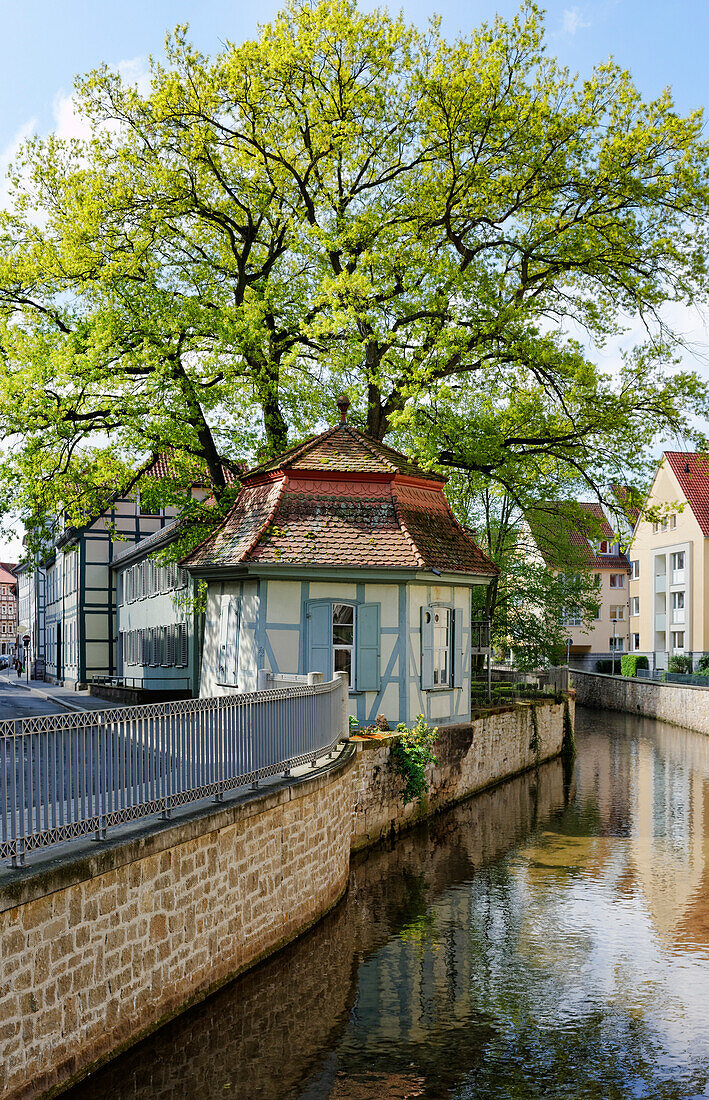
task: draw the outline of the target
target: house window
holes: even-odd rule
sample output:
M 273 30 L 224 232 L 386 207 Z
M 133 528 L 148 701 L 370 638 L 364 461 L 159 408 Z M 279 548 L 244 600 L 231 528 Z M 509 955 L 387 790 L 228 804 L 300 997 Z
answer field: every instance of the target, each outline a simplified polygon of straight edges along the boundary
M 639 568 L 640 564 L 639 560 L 632 560 L 630 563 L 630 573 L 631 579 L 638 579 L 640 575 L 640 570 Z
M 633 633 L 631 636 L 632 646 L 632 650 L 636 652 L 640 649 L 640 633 Z
M 566 627 L 578 626 L 582 625 L 581 616 L 576 612 L 564 611 L 562 617 L 562 624 Z
M 348 683 L 352 687 L 353 679 L 354 625 L 354 606 L 350 604 L 343 604 L 333 603 L 332 608 L 332 636 L 333 658 L 333 671 L 347 673 Z
M 671 634 L 672 650 L 677 651 L 684 650 L 684 643 L 685 631 L 673 631 Z
M 672 573 L 672 583 L 683 583 L 684 579 L 685 559 L 685 551 L 670 554 L 670 565 Z
M 422 617 L 421 642 L 422 646 L 421 665 L 421 682 L 424 690 L 448 689 L 462 686 L 463 648 L 463 613 L 448 607 L 430 605 L 422 608 Z
M 676 529 L 677 521 L 676 514 L 671 514 L 669 518 L 669 523 L 670 529 Z
M 380 605 L 376 603 L 359 604 L 317 599 L 306 604 L 307 672 L 320 672 L 327 682 L 338 672 L 346 673 L 351 691 L 378 691 L 380 686 Z
M 611 620 L 624 621 L 625 615 L 625 605 L 611 605 L 610 612 L 610 616 Z
M 610 554 L 611 550 L 609 542 L 606 540 L 602 540 L 599 545 L 599 554 Z
M 621 573 L 610 573 L 610 587 L 613 588 L 620 589 L 624 588 L 625 576 Z
M 451 608 L 434 608 L 432 612 L 433 620 L 433 687 L 451 687 Z
M 142 501 L 139 493 L 136 502 L 136 511 L 139 516 L 157 516 L 161 515 L 161 508 L 152 507 Z
M 672 621 L 675 623 L 683 623 L 685 620 L 685 595 L 684 591 L 680 591 L 671 593 L 672 607 Z
M 624 648 L 624 638 L 615 636 L 615 638 L 611 637 L 609 640 L 609 651 L 613 653 L 623 652 Z
M 638 595 L 631 598 L 631 603 L 630 612 L 631 616 L 637 616 L 640 614 L 639 607 L 639 599 Z

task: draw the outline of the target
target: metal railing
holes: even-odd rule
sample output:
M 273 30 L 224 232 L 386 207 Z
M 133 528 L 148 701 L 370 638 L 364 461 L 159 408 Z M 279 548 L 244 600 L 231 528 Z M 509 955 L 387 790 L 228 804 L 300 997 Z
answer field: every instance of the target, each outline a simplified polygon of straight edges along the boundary
M 471 647 L 473 652 L 487 652 L 490 647 L 490 627 L 491 625 L 489 620 L 479 620 L 473 619 L 471 622 Z
M 13 868 L 25 863 L 25 853 L 60 842 L 92 834 L 102 840 L 110 827 L 158 813 L 170 818 L 173 808 L 211 796 L 221 802 L 225 793 L 309 762 L 313 764 L 347 736 L 345 716 L 347 677 L 338 674 L 332 682 L 220 697 L 0 721 L 0 858 L 11 858 Z

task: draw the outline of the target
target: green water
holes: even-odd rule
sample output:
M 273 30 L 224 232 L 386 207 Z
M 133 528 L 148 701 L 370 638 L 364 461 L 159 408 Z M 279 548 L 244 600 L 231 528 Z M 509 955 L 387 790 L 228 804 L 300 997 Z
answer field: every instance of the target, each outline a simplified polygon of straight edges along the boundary
M 706 869 L 709 828 L 709 738 L 650 721 L 602 712 L 578 711 L 578 755 L 572 779 L 557 762 L 503 785 L 360 859 L 353 867 L 347 898 L 314 932 L 133 1049 L 72 1092 L 74 1099 L 232 1097 L 242 1100 L 368 1100 L 413 1098 L 684 1098 L 709 1096 L 709 880 Z

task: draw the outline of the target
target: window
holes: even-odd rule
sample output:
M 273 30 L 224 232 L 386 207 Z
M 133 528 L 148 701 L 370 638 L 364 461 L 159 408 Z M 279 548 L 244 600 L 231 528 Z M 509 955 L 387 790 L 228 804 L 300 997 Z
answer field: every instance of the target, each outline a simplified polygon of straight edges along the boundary
M 685 595 L 684 591 L 680 591 L 671 593 L 672 609 L 672 621 L 675 623 L 684 623 L 685 619 Z
M 142 501 L 139 493 L 136 502 L 136 511 L 139 516 L 157 516 L 161 515 L 161 508 L 152 507 Z
M 335 672 L 346 672 L 351 691 L 378 691 L 380 686 L 380 607 L 379 603 L 363 604 L 314 599 L 306 604 L 306 618 L 307 664 L 304 672 L 321 672 L 324 681 L 332 680 Z
M 624 648 L 624 638 L 615 636 L 615 638 L 611 637 L 609 640 L 609 649 L 611 653 L 623 652 Z
M 669 518 L 669 525 L 672 530 L 676 529 L 677 522 L 677 518 L 676 514 L 671 514 Z
M 610 612 L 610 616 L 611 620 L 624 621 L 625 617 L 625 605 L 611 605 Z
M 632 650 L 636 652 L 640 649 L 640 633 L 633 633 L 631 636 Z
M 609 542 L 606 540 L 602 540 L 599 545 L 599 554 L 609 554 L 611 551 Z
M 352 685 L 352 674 L 354 643 L 354 606 L 349 604 L 336 604 L 332 604 L 332 634 L 333 656 L 333 672 L 346 672 L 349 685 Z
M 563 611 L 562 620 L 563 625 L 569 627 L 582 625 L 581 617 L 578 612 Z
M 620 573 L 610 573 L 610 587 L 620 589 L 624 588 L 625 580 L 624 574 Z
M 448 690 L 453 687 L 462 687 L 463 653 L 463 613 L 448 607 L 430 605 L 422 608 L 422 636 L 421 681 L 424 690 Z
M 631 616 L 637 616 L 640 614 L 639 607 L 639 596 L 631 597 L 631 601 L 630 612 Z
M 639 560 L 634 560 L 630 562 L 630 568 L 631 570 L 630 575 L 631 579 L 638 579 L 640 575 L 640 570 L 639 568 L 640 564 Z
M 670 557 L 671 561 L 671 568 L 673 575 L 684 571 L 685 565 L 685 551 L 672 553 Z
M 684 631 L 673 632 L 671 634 L 672 650 L 684 650 Z

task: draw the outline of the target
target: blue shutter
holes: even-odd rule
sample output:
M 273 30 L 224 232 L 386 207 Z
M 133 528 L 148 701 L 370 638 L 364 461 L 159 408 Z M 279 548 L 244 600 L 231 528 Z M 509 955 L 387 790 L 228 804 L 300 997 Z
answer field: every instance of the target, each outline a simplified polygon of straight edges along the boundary
M 429 606 L 423 606 L 421 610 L 421 685 L 423 689 L 433 689 L 433 609 Z
M 463 621 L 464 613 L 462 609 L 453 609 L 453 686 L 460 689 L 463 685 L 464 652 L 463 643 Z
M 317 602 L 309 601 L 306 605 L 306 626 L 308 663 L 305 672 L 321 672 L 324 681 L 332 680 L 332 605 L 328 602 Z
M 380 603 L 358 605 L 356 612 L 356 689 L 360 691 L 380 691 Z

